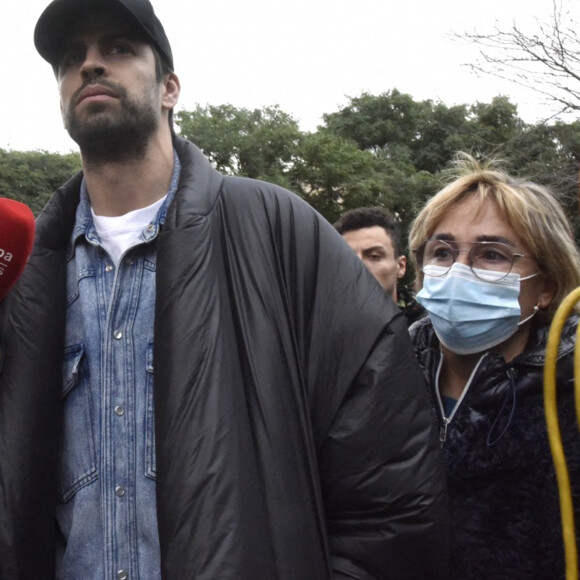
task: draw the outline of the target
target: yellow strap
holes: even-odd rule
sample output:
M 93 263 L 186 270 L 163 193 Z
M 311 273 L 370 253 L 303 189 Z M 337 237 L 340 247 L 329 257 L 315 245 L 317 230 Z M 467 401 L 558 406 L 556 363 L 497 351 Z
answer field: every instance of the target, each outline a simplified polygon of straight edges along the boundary
M 567 296 L 557 310 L 550 328 L 546 350 L 546 358 L 544 372 L 544 402 L 548 437 L 554 463 L 558 486 L 566 567 L 566 580 L 578 580 L 578 559 L 572 498 L 569 474 L 564 453 L 557 411 L 556 388 L 556 372 L 558 349 L 562 330 L 566 320 L 573 310 L 575 305 L 580 299 L 580 288 L 577 288 Z M 576 411 L 578 423 L 580 427 L 580 354 L 579 347 L 580 327 L 579 325 L 574 355 L 574 372 Z

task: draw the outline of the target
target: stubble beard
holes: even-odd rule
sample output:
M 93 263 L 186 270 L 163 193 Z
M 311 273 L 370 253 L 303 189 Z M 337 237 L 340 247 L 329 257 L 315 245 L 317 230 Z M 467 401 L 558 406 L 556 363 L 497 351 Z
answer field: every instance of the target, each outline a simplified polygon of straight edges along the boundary
M 75 107 L 76 99 L 72 99 L 64 117 L 65 126 L 70 136 L 79 146 L 84 165 L 97 166 L 113 162 L 117 163 L 127 161 L 142 159 L 145 155 L 150 138 L 159 127 L 159 119 L 154 97 L 156 87 L 151 86 L 146 89 L 141 99 L 129 99 L 127 92 L 123 87 L 115 85 L 114 89 L 117 97 L 116 103 L 90 103 L 80 118 Z M 110 83 L 102 83 L 110 87 Z

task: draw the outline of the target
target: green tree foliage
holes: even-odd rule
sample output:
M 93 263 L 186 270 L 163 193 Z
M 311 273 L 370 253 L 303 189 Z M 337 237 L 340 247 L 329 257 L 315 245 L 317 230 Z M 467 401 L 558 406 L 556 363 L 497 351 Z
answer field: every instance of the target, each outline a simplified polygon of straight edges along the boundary
M 578 163 L 580 156 L 580 125 L 563 123 L 528 125 L 518 117 L 517 107 L 504 96 L 495 97 L 491 102 L 449 106 L 432 100 L 416 101 L 409 95 L 394 89 L 379 95 L 364 94 L 350 98 L 346 106 L 323 117 L 325 124 L 312 133 L 301 133 L 296 121 L 276 107 L 254 110 L 238 109 L 230 105 L 199 107 L 194 111 L 177 113 L 177 121 L 182 135 L 198 144 L 218 169 L 228 173 L 268 180 L 290 188 L 299 194 L 332 222 L 344 211 L 358 206 L 380 205 L 389 209 L 399 219 L 404 238 L 410 223 L 425 200 L 441 186 L 443 173 L 457 151 L 466 151 L 478 156 L 494 156 L 506 160 L 509 172 L 525 176 L 552 187 L 561 198 L 573 220 L 577 217 Z
M 235 108 L 231 105 L 221 105 L 203 107 L 197 106 L 194 111 L 181 111 L 176 114 L 176 121 L 182 136 L 197 144 L 219 170 L 225 173 L 267 180 L 286 186 L 291 185 L 286 179 L 287 169 L 293 158 L 301 134 L 296 121 L 276 106 L 252 110 Z
M 343 211 L 361 206 L 380 205 L 390 210 L 399 219 L 404 240 L 410 223 L 425 200 L 442 186 L 445 169 L 457 151 L 466 151 L 478 156 L 492 156 L 504 159 L 511 173 L 527 177 L 552 188 L 559 196 L 578 227 L 578 170 L 580 159 L 580 122 L 528 125 L 519 118 L 516 106 L 505 96 L 497 96 L 491 102 L 449 106 L 432 100 L 416 101 L 410 96 L 394 89 L 379 95 L 364 94 L 350 98 L 346 106 L 323 117 L 324 123 L 314 132 L 300 132 L 297 121 L 277 107 L 250 110 L 227 105 L 201 107 L 177 113 L 176 120 L 181 135 L 197 144 L 220 171 L 274 182 L 295 191 L 333 223 Z M 80 168 L 78 154 L 61 155 L 45 152 L 0 151 L 0 195 L 22 200 L 38 213 L 54 190 Z
M 342 137 L 356 141 L 360 148 L 371 150 L 396 162 L 411 163 L 419 171 L 427 171 L 434 174 L 443 169 L 456 152 L 462 150 L 472 150 L 489 151 L 511 139 L 524 125 L 517 115 L 517 108 L 504 96 L 495 97 L 491 104 L 479 103 L 471 106 L 463 105 L 448 107 L 442 103 L 429 100 L 417 102 L 411 96 L 394 90 L 376 96 L 364 92 L 360 97 L 350 98 L 350 103 L 338 112 L 325 115 L 324 120 L 328 130 Z
M 63 155 L 41 151 L 20 152 L 16 151 L 7 151 L 0 149 L 0 195 L 6 197 L 20 201 L 28 205 L 36 215 L 40 212 L 56 188 L 61 185 L 80 169 L 80 159 L 78 154 L 74 153 Z
M 580 122 L 576 121 L 571 123 L 556 122 L 552 125 L 540 124 L 528 126 L 523 132 L 504 146 L 505 157 L 513 168 L 514 173 L 547 186 L 555 192 L 564 206 L 567 214 L 574 226 L 577 240 L 580 241 L 579 173 L 580 163 Z
M 359 97 L 350 98 L 350 103 L 336 113 L 324 115 L 325 126 L 332 132 L 342 137 L 354 140 L 361 149 L 379 150 L 396 160 L 408 160 L 412 149 L 418 137 L 417 130 L 421 123 L 424 105 L 413 100 L 411 96 L 394 89 L 379 96 L 364 93 Z
M 341 110 L 324 116 L 326 129 L 345 139 L 353 139 L 360 148 L 371 152 L 385 163 L 380 171 L 386 181 L 382 189 L 385 206 L 399 217 L 404 233 L 420 206 L 440 187 L 444 170 L 457 151 L 469 152 L 478 157 L 496 157 L 506 161 L 508 172 L 529 178 L 552 188 L 565 206 L 572 221 L 577 221 L 578 165 L 580 158 L 580 127 L 578 123 L 564 123 L 528 125 L 518 117 L 517 107 L 504 96 L 498 96 L 490 102 L 448 107 L 442 103 L 428 100 L 418 102 L 396 90 L 377 95 L 364 94 L 354 98 Z M 393 124 L 398 124 L 398 130 L 392 130 Z
M 270 181 L 295 191 L 332 222 L 346 208 L 378 202 L 380 176 L 376 175 L 374 155 L 361 149 L 351 140 L 342 138 L 324 130 L 313 133 L 301 133 L 296 121 L 277 107 L 269 107 L 253 110 L 235 108 L 231 105 L 198 107 L 193 111 L 182 111 L 176 114 L 176 121 L 181 135 L 198 145 L 218 170 L 228 174 L 233 174 Z
M 382 204 L 381 195 L 381 175 L 377 170 L 375 157 L 370 153 L 359 148 L 354 142 L 334 135 L 323 130 L 313 133 L 304 134 L 298 144 L 295 157 L 288 173 L 292 189 L 298 193 L 330 221 L 335 221 L 344 210 L 360 206 Z

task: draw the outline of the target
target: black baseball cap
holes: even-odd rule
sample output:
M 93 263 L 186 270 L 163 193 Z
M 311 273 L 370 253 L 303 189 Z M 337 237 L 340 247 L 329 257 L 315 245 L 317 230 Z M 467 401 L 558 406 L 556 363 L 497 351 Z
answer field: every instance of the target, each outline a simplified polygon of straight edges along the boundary
M 64 43 L 74 24 L 87 11 L 106 12 L 114 9 L 126 14 L 127 20 L 144 34 L 145 39 L 155 46 L 171 70 L 174 68 L 171 46 L 161 23 L 157 17 L 149 0 L 53 0 L 41 15 L 36 25 L 34 33 L 34 40 L 35 46 L 40 55 L 56 69 Z

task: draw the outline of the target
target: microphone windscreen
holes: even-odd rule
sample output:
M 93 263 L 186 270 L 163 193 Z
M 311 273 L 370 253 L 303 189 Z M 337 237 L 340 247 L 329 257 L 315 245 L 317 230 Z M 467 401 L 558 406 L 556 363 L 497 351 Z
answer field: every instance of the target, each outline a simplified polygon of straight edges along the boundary
M 0 300 L 6 296 L 21 275 L 33 247 L 35 228 L 35 218 L 29 207 L 21 202 L 5 198 L 0 198 Z

